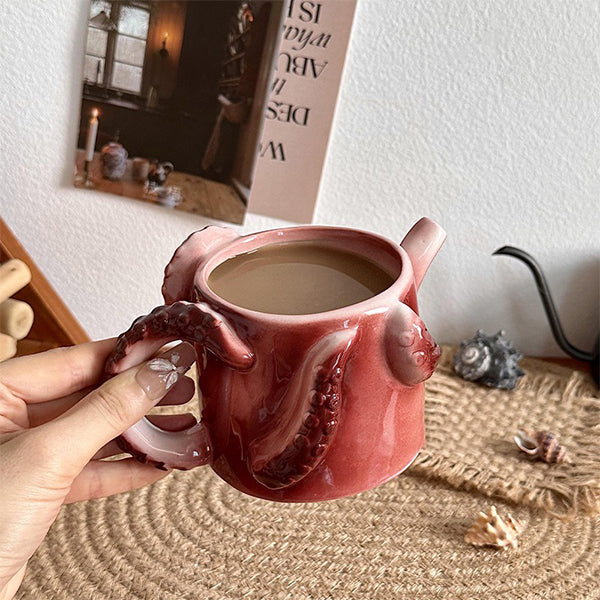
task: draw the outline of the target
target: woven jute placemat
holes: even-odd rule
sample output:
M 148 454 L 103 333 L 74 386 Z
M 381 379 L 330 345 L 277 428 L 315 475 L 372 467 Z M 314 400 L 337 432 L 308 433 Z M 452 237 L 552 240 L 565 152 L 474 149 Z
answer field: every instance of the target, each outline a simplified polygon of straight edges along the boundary
M 442 479 L 457 488 L 476 490 L 489 496 L 500 497 L 515 503 L 533 504 L 557 516 L 570 517 L 577 513 L 596 514 L 600 512 L 600 401 L 597 388 L 588 374 L 543 361 L 526 358 L 519 363 L 525 373 L 513 391 L 499 390 L 464 381 L 455 374 L 451 363 L 456 348 L 444 347 L 438 368 L 426 387 L 426 420 L 427 444 L 411 468 L 413 472 Z M 533 460 L 518 449 L 513 440 L 519 426 L 554 432 L 567 449 L 570 462 L 557 465 Z
M 64 507 L 46 539 L 30 561 L 19 600 L 124 599 L 132 600 L 261 599 L 347 600 L 352 599 L 552 599 L 587 600 L 600 599 L 600 517 L 579 515 L 569 520 L 558 519 L 537 505 L 565 514 L 592 510 L 598 497 L 593 468 L 598 465 L 598 402 L 587 376 L 537 361 L 521 361 L 526 374 L 514 392 L 499 392 L 465 382 L 453 375 L 450 365 L 452 349 L 445 347 L 441 365 L 427 387 L 428 447 L 407 473 L 380 487 L 351 498 L 315 504 L 279 504 L 248 497 L 228 486 L 207 468 L 173 473 L 151 487 L 113 497 Z M 509 512 L 525 525 L 516 550 L 477 549 L 464 542 L 464 535 L 478 514 L 493 502 L 484 495 L 492 495 L 501 515 Z M 514 427 L 520 423 L 555 429 L 573 456 L 572 471 L 524 459 L 511 444 Z
M 150 600 L 309 599 L 313 600 L 384 599 L 416 600 L 441 598 L 591 600 L 600 598 L 600 520 L 591 517 L 562 521 L 532 507 L 497 505 L 501 514 L 508 511 L 526 525 L 517 550 L 478 549 L 464 542 L 464 535 L 479 511 L 488 507 L 486 497 L 454 489 L 443 482 L 407 475 L 352 498 L 320 503 L 288 505 L 246 497 L 221 481 L 209 468 L 202 468 L 187 473 L 177 472 L 148 488 L 119 496 L 64 507 L 43 545 L 32 558 L 18 599 L 59 600 L 105 599 Z

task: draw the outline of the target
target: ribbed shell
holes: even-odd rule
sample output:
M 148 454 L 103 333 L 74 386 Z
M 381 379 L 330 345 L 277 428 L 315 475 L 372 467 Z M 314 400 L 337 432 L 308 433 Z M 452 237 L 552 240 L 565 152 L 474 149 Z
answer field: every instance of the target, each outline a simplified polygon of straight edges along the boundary
M 524 375 L 523 371 L 518 368 L 518 361 L 523 357 L 504 336 L 504 331 L 499 331 L 493 336 L 486 335 L 482 330 L 478 330 L 473 338 L 462 340 L 459 351 L 454 357 L 453 361 L 455 372 L 468 381 L 476 381 L 491 387 L 502 389 L 515 389 L 518 378 Z
M 487 513 L 480 512 L 475 522 L 465 535 L 465 541 L 475 546 L 491 546 L 495 548 L 501 548 L 505 549 L 509 547 L 517 548 L 517 537 L 521 534 L 523 527 L 521 523 L 515 519 L 509 514 L 504 518 L 499 515 L 495 506 L 492 505 Z

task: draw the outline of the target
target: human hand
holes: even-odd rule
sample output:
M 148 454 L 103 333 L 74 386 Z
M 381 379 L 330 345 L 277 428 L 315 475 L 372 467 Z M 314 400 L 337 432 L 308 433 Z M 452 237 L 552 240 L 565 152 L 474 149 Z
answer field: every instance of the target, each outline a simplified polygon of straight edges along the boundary
M 13 598 L 23 578 L 27 562 L 44 538 L 64 503 L 100 497 L 135 489 L 158 480 L 168 474 L 152 466 L 140 463 L 131 458 L 109 461 L 101 460 L 121 453 L 114 439 L 139 420 L 157 404 L 183 404 L 194 394 L 194 382 L 183 375 L 196 359 L 191 344 L 181 343 L 158 357 L 115 376 L 99 387 L 105 361 L 115 345 L 115 339 L 110 339 L 13 359 L 0 364 L 0 600 Z M 149 417 L 157 426 L 174 431 L 189 427 L 197 421 L 190 414 Z

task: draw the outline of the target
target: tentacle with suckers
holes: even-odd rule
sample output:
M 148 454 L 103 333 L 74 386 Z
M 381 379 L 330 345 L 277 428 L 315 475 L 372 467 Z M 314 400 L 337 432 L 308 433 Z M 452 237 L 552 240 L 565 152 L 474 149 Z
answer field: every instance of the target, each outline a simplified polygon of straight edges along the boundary
M 341 388 L 346 365 L 357 330 L 345 329 L 325 336 L 309 350 L 302 366 L 293 375 L 285 395 L 268 432 L 250 443 L 250 468 L 256 480 L 270 489 L 278 489 L 294 485 L 315 469 L 325 456 L 334 438 L 339 422 L 343 400 Z
M 238 370 L 246 370 L 252 366 L 254 359 L 252 351 L 237 335 L 230 325 L 205 303 L 195 303 L 180 301 L 173 304 L 156 307 L 150 314 L 137 318 L 128 330 L 119 336 L 114 352 L 108 358 L 105 369 L 107 374 L 112 376 L 136 364 L 170 341 L 180 340 L 202 345 L 210 350 L 225 363 Z
M 171 304 L 179 300 L 193 301 L 196 299 L 194 291 L 194 277 L 198 266 L 220 247 L 238 237 L 234 231 L 227 228 L 215 226 L 208 226 L 200 230 L 192 233 L 177 249 L 165 269 L 162 293 L 166 304 Z
M 205 303 L 193 303 L 181 301 L 173 304 L 157 307 L 149 314 L 135 320 L 129 330 L 119 336 L 115 349 L 108 358 L 105 367 L 106 377 L 111 377 L 147 359 L 165 344 L 175 340 L 180 340 L 202 345 L 211 351 L 225 363 L 237 370 L 248 370 L 255 360 L 251 350 L 237 335 L 228 323 Z M 209 432 L 201 421 L 183 432 L 173 433 L 160 430 L 144 419 L 118 437 L 117 442 L 124 451 L 128 452 L 141 462 L 153 464 L 158 468 L 189 469 L 210 462 L 212 457 L 212 447 Z M 140 448 L 148 446 L 148 442 L 154 442 L 151 456 Z

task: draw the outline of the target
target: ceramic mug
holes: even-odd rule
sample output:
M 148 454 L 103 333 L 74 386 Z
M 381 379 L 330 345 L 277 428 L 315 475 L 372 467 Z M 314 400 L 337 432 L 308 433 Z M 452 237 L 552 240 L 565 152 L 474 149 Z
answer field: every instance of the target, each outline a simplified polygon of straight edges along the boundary
M 211 226 L 191 235 L 175 253 L 166 269 L 162 292 L 167 304 L 136 320 L 128 331 L 121 335 L 105 369 L 110 376 L 130 367 L 172 340 L 192 341 L 198 354 L 198 386 L 201 393 L 202 422 L 182 432 L 166 432 L 143 419 L 120 437 L 120 446 L 140 460 L 162 467 L 187 469 L 208 463 L 228 483 L 244 493 L 270 500 L 292 502 L 318 501 L 351 495 L 375 487 L 400 474 L 414 459 L 424 444 L 424 381 L 431 375 L 441 352 L 418 315 L 417 291 L 428 268 L 446 238 L 443 229 L 425 217 L 413 226 L 400 245 L 379 235 L 346 228 L 307 226 L 277 229 L 240 237 L 231 229 Z M 390 287 L 362 302 L 322 313 L 293 315 L 264 313 L 237 306 L 216 295 L 207 283 L 210 273 L 227 259 L 268 245 L 308 240 L 363 256 L 394 277 Z
M 132 162 L 132 175 L 133 179 L 139 182 L 145 182 L 148 176 L 150 167 L 150 163 L 148 159 L 140 157 L 135 157 Z

